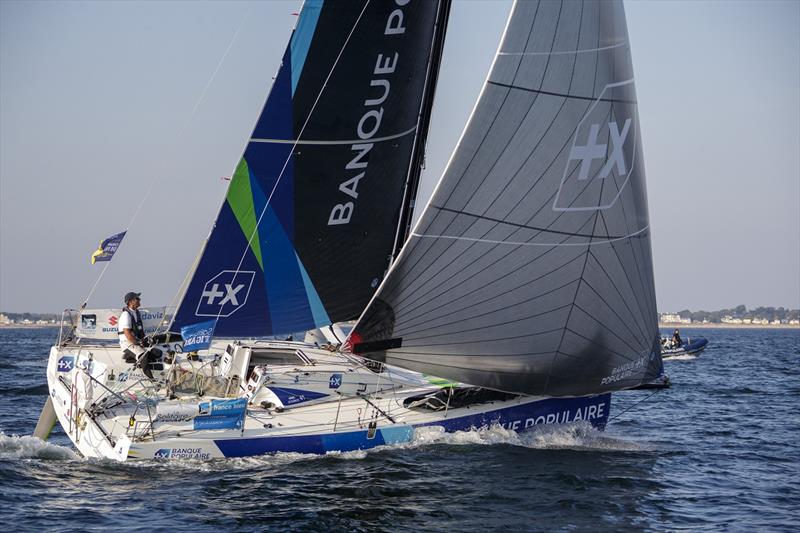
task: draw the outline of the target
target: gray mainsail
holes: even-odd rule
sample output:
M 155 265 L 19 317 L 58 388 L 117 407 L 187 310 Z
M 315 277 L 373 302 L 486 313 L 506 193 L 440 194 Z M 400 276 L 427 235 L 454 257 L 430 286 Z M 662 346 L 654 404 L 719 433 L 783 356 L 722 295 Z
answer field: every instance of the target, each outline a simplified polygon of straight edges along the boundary
M 655 297 L 644 168 L 629 43 L 622 1 L 606 2 L 517 1 L 513 8 L 505 33 L 477 105 L 442 178 L 394 266 L 358 322 L 349 341 L 353 351 L 367 358 L 467 383 L 505 391 L 552 396 L 584 395 L 632 387 L 655 378 L 662 369 Z

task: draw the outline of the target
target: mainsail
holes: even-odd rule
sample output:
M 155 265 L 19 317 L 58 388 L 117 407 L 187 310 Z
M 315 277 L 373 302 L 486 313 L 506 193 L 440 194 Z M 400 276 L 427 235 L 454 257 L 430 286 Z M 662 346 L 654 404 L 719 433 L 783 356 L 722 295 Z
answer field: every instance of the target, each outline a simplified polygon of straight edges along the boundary
M 519 1 L 514 5 L 505 33 L 477 105 L 442 178 L 395 264 L 351 334 L 353 351 L 371 359 L 475 385 L 512 392 L 552 396 L 586 395 L 631 387 L 655 378 L 661 369 L 648 214 L 638 115 L 627 29 L 621 0 L 605 2 Z
M 417 2 L 364 0 L 343 2 L 306 0 L 268 98 L 232 180 L 226 198 L 172 324 L 172 328 L 216 318 L 216 336 L 262 336 L 302 331 L 359 316 L 387 271 L 402 218 L 401 212 L 415 186 L 438 67 L 439 54 L 450 0 Z

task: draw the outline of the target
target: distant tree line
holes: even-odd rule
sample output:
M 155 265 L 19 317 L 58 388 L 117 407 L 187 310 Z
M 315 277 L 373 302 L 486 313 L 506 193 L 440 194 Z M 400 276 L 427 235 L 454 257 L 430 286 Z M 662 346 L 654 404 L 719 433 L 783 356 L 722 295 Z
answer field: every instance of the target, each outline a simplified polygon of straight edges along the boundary
M 744 305 L 739 305 L 734 308 L 715 311 L 691 311 L 687 309 L 679 311 L 677 314 L 684 318 L 690 317 L 693 322 L 702 322 L 706 320 L 713 323 L 720 323 L 722 318 L 727 316 L 740 319 L 757 319 L 761 320 L 765 319 L 770 321 L 779 320 L 793 320 L 800 319 L 800 309 L 787 309 L 783 307 L 760 307 L 750 310 Z

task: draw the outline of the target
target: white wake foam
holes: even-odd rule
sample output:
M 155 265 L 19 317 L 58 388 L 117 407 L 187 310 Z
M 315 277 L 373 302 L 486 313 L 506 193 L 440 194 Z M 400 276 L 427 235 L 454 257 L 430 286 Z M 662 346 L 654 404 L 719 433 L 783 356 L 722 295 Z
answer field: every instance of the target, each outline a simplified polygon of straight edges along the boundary
M 68 448 L 43 441 L 40 439 L 30 436 L 7 435 L 0 430 L 0 458 L 7 459 L 29 459 L 31 458 L 53 460 L 70 460 L 79 459 L 79 457 L 75 452 Z
M 665 358 L 664 360 L 667 361 L 682 361 L 693 360 L 699 357 L 695 354 L 683 354 L 685 355 L 670 356 Z
M 410 450 L 436 444 L 459 446 L 464 445 L 509 445 L 535 449 L 556 449 L 590 451 L 640 451 L 649 449 L 646 444 L 634 442 L 616 437 L 596 429 L 585 421 L 559 425 L 548 425 L 539 427 L 520 433 L 496 425 L 491 427 L 448 433 L 440 426 L 429 426 L 415 429 L 412 440 L 407 443 L 382 446 L 372 449 L 347 452 L 328 452 L 326 456 L 349 460 L 364 459 L 368 454 L 391 450 L 406 449 Z M 314 456 L 298 456 L 307 458 Z
M 577 422 L 567 424 L 542 426 L 520 433 L 499 426 L 447 433 L 440 427 L 420 428 L 416 430 L 412 442 L 405 446 L 416 447 L 432 444 L 469 445 L 493 445 L 504 444 L 535 449 L 556 449 L 626 451 L 636 451 L 644 448 L 641 444 L 613 437 L 592 427 L 588 422 Z

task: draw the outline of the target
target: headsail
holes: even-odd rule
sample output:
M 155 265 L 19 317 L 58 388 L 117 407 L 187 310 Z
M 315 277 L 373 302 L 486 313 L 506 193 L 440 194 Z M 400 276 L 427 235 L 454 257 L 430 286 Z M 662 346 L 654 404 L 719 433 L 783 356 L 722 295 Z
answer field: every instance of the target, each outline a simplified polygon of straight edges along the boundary
M 217 318 L 216 336 L 261 336 L 307 330 L 359 316 L 386 273 L 396 235 L 407 177 L 420 158 L 414 148 L 426 125 L 424 111 L 430 103 L 439 58 L 430 59 L 442 37 L 449 0 L 439 2 L 306 0 L 268 99 L 233 177 L 226 198 L 171 328 Z
M 357 324 L 350 340 L 355 352 L 375 360 L 476 385 L 512 392 L 558 396 L 585 395 L 630 387 L 655 378 L 661 367 L 647 204 L 635 89 L 622 1 L 607 2 L 516 2 L 494 63 L 468 125 L 431 200 L 384 283 Z

